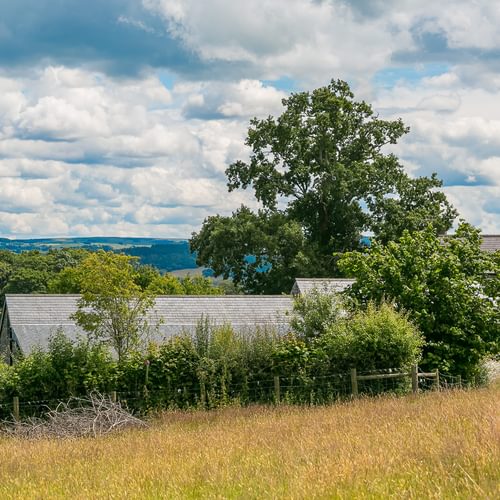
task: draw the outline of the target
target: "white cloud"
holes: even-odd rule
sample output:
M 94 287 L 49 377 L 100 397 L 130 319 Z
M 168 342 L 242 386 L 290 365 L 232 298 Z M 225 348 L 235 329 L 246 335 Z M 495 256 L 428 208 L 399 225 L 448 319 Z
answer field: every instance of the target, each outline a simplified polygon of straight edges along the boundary
M 411 40 L 405 30 L 395 32 L 385 18 L 376 18 L 359 22 L 350 7 L 343 2 L 292 0 L 237 2 L 229 0 L 216 0 L 201 2 L 194 0 L 143 0 L 143 5 L 164 18 L 170 33 L 205 60 L 243 61 L 256 67 L 260 78 L 276 78 L 284 74 L 305 82 L 323 83 L 333 76 L 353 74 L 361 78 L 389 61 L 392 43 L 401 48 L 411 46 Z
M 231 212 L 243 202 L 253 204 L 250 192 L 227 193 L 224 172 L 229 164 L 248 155 L 244 141 L 249 118 L 280 114 L 286 92 L 261 81 L 283 79 L 296 89 L 313 88 L 339 76 L 351 82 L 358 98 L 368 99 L 382 118 L 402 117 L 412 131 L 393 149 L 414 176 L 436 170 L 445 181 L 447 193 L 463 215 L 489 232 L 500 232 L 500 216 L 498 206 L 500 179 L 500 30 L 500 7 L 491 1 L 407 0 L 392 2 L 286 0 L 242 2 L 226 0 L 142 0 L 149 12 L 162 18 L 157 24 L 148 24 L 129 14 L 115 17 L 118 24 L 168 41 L 164 32 L 157 37 L 162 23 L 193 58 L 189 78 L 175 71 L 175 53 L 172 68 L 165 68 L 174 76 L 167 89 L 155 72 L 143 70 L 136 78 L 116 78 L 74 63 L 74 67 L 46 63 L 14 73 L 6 67 L 0 69 L 0 235 L 114 234 L 119 235 L 188 236 L 208 214 Z M 372 77 L 382 69 L 399 76 L 379 84 Z
M 172 95 L 155 77 L 149 75 L 137 80 L 115 80 L 103 74 L 59 67 L 49 67 L 29 77 L 0 81 L 4 89 L 24 98 L 8 101 L 14 111 L 3 115 L 2 128 L 11 132 L 0 137 L 0 174 L 1 182 L 0 233 L 7 235 L 113 234 L 136 234 L 160 236 L 186 236 L 198 228 L 204 218 L 216 212 L 229 213 L 243 202 L 254 203 L 248 193 L 227 193 L 223 172 L 231 162 L 248 154 L 243 144 L 247 118 L 230 120 L 221 115 L 219 119 L 207 120 L 185 117 L 182 110 L 193 103 L 192 95 L 209 96 L 210 106 L 241 105 L 240 112 L 249 114 L 254 107 L 263 113 L 269 105 L 277 106 L 284 94 L 258 82 L 246 80 L 229 84 L 217 91 L 214 84 L 177 87 Z

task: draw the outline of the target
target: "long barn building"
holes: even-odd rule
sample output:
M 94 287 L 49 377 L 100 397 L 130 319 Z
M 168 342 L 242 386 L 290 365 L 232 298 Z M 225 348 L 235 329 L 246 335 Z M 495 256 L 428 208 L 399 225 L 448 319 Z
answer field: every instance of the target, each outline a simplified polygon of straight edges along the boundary
M 289 295 L 260 296 L 256 295 L 188 296 L 169 295 L 156 297 L 154 306 L 148 314 L 149 323 L 157 326 L 150 331 L 150 340 L 160 343 L 180 333 L 193 334 L 200 321 L 204 319 L 213 325 L 231 325 L 236 332 L 250 333 L 257 328 L 272 328 L 280 334 L 288 332 L 290 315 L 293 305 L 293 297 Z M 29 354 L 36 348 L 46 348 L 52 335 L 60 330 L 70 339 L 75 340 L 87 334 L 72 320 L 72 315 L 76 312 L 80 296 L 68 294 L 48 295 L 40 295 L 6 294 L 0 325 L 0 350 L 5 361 L 12 364 L 16 353 Z M 333 279 L 323 280 L 301 279 L 296 282 L 292 291 L 292 295 L 303 294 L 315 288 L 329 292 L 334 291 L 342 291 L 354 281 Z

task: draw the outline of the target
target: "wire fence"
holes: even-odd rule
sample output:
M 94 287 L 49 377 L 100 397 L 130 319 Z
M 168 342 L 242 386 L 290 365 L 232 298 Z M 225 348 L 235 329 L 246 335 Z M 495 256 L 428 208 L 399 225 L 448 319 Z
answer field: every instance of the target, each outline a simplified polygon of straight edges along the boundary
M 165 409 L 212 409 L 227 405 L 278 404 L 323 405 L 363 396 L 372 396 L 390 393 L 400 395 L 425 392 L 431 390 L 445 390 L 467 387 L 469 383 L 456 376 L 439 373 L 439 371 L 424 373 L 415 366 L 407 371 L 393 369 L 359 372 L 353 369 L 348 373 L 343 373 L 315 376 L 298 375 L 285 377 L 277 375 L 272 378 L 257 380 L 245 380 L 234 383 L 230 380 L 221 379 L 209 382 L 202 379 L 179 386 L 172 385 L 160 388 L 149 388 L 145 385 L 141 389 L 129 391 L 111 391 L 110 397 L 134 412 L 141 413 Z M 68 399 L 56 399 L 24 400 L 21 394 L 7 401 L 0 401 L 0 416 L 4 419 L 12 418 L 19 419 L 30 416 L 42 416 L 62 403 L 67 403 Z

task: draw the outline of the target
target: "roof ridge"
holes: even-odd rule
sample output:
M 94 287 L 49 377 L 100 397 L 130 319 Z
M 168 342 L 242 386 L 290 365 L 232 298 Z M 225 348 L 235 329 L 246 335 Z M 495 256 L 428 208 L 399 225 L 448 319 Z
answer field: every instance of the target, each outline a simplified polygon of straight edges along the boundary
M 226 295 L 219 295 L 207 294 L 203 295 L 171 294 L 165 294 L 163 295 L 156 295 L 155 298 L 165 298 L 169 297 L 176 298 L 239 298 L 237 299 L 246 298 L 290 298 L 291 294 L 272 294 L 260 295 L 244 294 L 240 295 L 236 294 Z M 41 297 L 45 298 L 52 297 L 81 297 L 82 294 L 20 294 L 7 293 L 4 297 Z

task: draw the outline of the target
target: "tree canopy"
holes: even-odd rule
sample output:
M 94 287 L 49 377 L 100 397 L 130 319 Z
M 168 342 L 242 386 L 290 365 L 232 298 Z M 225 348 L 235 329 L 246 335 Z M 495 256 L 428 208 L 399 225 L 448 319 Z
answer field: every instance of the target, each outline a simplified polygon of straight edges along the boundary
M 480 363 L 487 354 L 498 353 L 500 345 L 500 255 L 483 252 L 480 247 L 481 239 L 479 230 L 462 222 L 455 234 L 442 238 L 431 225 L 425 230 L 412 233 L 405 231 L 402 237 L 385 245 L 375 242 L 369 251 L 346 253 L 340 257 L 339 268 L 357 280 L 349 292 L 359 304 L 366 305 L 371 301 L 393 300 L 399 310 L 406 311 L 425 337 L 423 366 L 430 369 L 438 368 L 445 372 L 461 375 L 469 379 L 479 374 Z
M 81 295 L 78 304 L 78 310 L 73 316 L 76 322 L 88 333 L 91 340 L 109 345 L 116 351 L 120 360 L 132 349 L 138 347 L 149 327 L 147 313 L 154 303 L 154 296 L 151 292 L 142 290 L 136 282 L 137 273 L 132 264 L 133 257 L 109 252 L 99 251 L 88 255 L 76 269 Z
M 81 249 L 63 249 L 61 250 L 52 250 L 45 253 L 38 251 L 31 251 L 23 252 L 18 254 L 10 251 L 4 250 L 0 250 L 0 303 L 2 303 L 5 293 L 46 293 L 51 292 L 51 281 L 55 279 L 63 270 L 76 265 L 89 253 Z
M 284 112 L 277 118 L 251 119 L 246 142 L 251 151 L 249 161 L 236 161 L 226 171 L 229 191 L 251 188 L 263 208 L 256 213 L 243 206 L 229 217 L 213 216 L 206 219 L 199 233 L 194 233 L 190 242 L 197 255 L 198 264 L 212 268 L 217 275 L 230 276 L 249 293 L 287 292 L 295 276 L 336 276 L 339 272 L 333 253 L 359 249 L 362 234 L 368 230 L 386 241 L 398 238 L 406 227 L 417 231 L 430 224 L 440 232 L 446 232 L 456 215 L 443 193 L 435 190 L 442 185 L 436 176 L 413 179 L 407 175 L 395 155 L 385 152 L 385 146 L 395 144 L 409 129 L 399 120 L 389 121 L 380 119 L 365 101 L 357 102 L 347 83 L 333 80 L 329 85 L 310 92 L 295 93 L 283 100 Z

